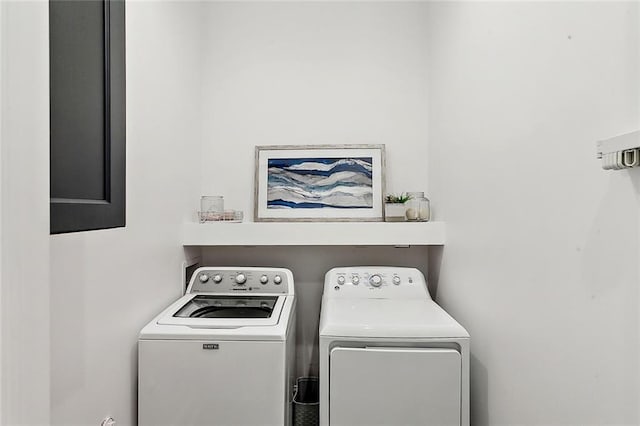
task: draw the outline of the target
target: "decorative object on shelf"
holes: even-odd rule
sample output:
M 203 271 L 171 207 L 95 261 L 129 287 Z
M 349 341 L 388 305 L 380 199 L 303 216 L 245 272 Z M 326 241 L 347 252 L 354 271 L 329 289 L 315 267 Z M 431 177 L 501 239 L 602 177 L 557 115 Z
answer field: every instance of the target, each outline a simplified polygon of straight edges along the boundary
M 408 194 L 410 198 L 405 204 L 406 209 L 405 211 L 406 217 L 408 221 L 430 221 L 430 203 L 429 199 L 424 196 L 424 192 L 409 192 Z
M 405 203 L 410 200 L 410 196 L 406 193 L 402 193 L 398 195 L 392 194 L 388 194 L 385 198 L 385 221 L 390 222 L 399 222 L 407 220 L 405 214 L 406 208 Z
M 201 196 L 201 212 L 205 212 L 220 213 L 224 212 L 224 200 L 223 196 Z
M 385 145 L 283 145 L 281 146 L 256 146 L 255 192 L 254 199 L 254 221 L 381 221 L 383 217 L 383 198 L 385 179 Z
M 217 222 L 223 222 L 238 223 L 242 222 L 243 218 L 243 212 L 236 210 L 225 210 L 221 212 L 207 211 L 199 211 L 198 214 L 200 223 Z
M 223 196 L 201 196 L 201 209 L 198 213 L 199 223 L 214 222 L 242 222 L 243 218 L 243 212 L 235 210 L 224 210 L 224 201 Z

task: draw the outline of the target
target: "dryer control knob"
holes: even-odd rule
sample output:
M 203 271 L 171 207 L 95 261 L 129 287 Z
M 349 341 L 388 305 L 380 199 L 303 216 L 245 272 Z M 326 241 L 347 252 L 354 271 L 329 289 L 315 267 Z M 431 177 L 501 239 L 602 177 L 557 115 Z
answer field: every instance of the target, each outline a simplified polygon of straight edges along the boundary
M 209 280 L 209 276 L 206 274 L 201 274 L 199 277 L 200 282 L 205 283 Z
M 273 279 L 274 283 L 277 285 L 281 284 L 282 282 L 282 277 L 280 275 L 276 275 Z
M 238 273 L 235 278 L 235 282 L 240 285 L 244 284 L 246 281 L 246 275 L 242 273 Z
M 352 275 L 352 282 L 354 285 L 358 285 L 360 281 L 360 279 L 358 275 L 354 275 L 353 277 Z
M 222 276 L 220 274 L 216 274 L 215 276 L 214 274 L 213 281 L 216 283 L 220 283 L 222 280 Z
M 267 284 L 269 280 L 267 275 L 262 275 L 260 278 L 260 282 L 263 284 Z
M 343 285 L 345 282 L 345 277 L 343 276 L 338 276 L 337 280 L 338 284 Z
M 369 279 L 370 284 L 375 287 L 380 287 L 382 283 L 382 279 L 380 275 L 376 274 L 373 274 Z
M 399 276 L 395 275 L 393 278 L 393 282 L 395 285 L 399 285 L 401 282 L 401 278 Z

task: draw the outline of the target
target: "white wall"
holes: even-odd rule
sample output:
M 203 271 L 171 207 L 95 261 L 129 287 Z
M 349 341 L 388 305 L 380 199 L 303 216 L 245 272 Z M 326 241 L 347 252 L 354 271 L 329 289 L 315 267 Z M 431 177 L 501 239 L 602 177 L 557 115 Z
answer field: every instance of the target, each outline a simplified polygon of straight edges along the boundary
M 0 5 L 0 222 L 1 243 L 0 310 L 0 395 L 0 425 L 46 425 L 49 419 L 49 278 L 48 274 L 49 190 L 49 177 L 48 18 L 48 2 L 25 2 L 2 1 Z
M 179 296 L 181 291 L 181 262 L 184 257 L 179 234 L 181 223 L 196 210 L 198 201 L 199 171 L 191 165 L 200 152 L 200 5 L 174 2 L 128 2 L 126 11 L 127 53 L 127 205 L 126 228 L 53 236 L 51 243 L 51 422 L 56 425 L 98 425 L 107 414 L 113 416 L 119 425 L 136 424 L 137 333 L 161 309 Z
M 595 140 L 640 128 L 638 3 L 587 2 L 501 3 L 440 3 L 431 5 L 429 43 L 429 137 L 432 198 L 447 227 L 447 242 L 443 254 L 438 287 L 439 301 L 470 330 L 472 338 L 472 420 L 475 425 L 639 424 L 639 274 L 638 203 L 640 192 L 640 171 L 604 172 L 595 156 Z
M 254 146 L 270 144 L 301 144 L 384 143 L 387 147 L 387 181 L 390 191 L 426 190 L 427 182 L 426 160 L 410 162 L 411 167 L 404 167 L 404 161 L 409 157 L 427 159 L 427 102 L 426 85 L 427 29 L 425 23 L 426 5 L 417 3 L 293 2 L 211 2 L 207 9 L 204 59 L 203 112 L 202 190 L 204 194 L 219 194 L 225 197 L 226 206 L 243 210 L 251 219 L 254 169 Z

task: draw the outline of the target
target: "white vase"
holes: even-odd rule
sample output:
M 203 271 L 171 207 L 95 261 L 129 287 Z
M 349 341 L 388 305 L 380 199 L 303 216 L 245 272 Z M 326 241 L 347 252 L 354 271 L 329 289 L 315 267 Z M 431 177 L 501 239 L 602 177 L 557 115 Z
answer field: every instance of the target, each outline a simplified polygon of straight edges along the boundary
M 405 205 L 402 203 L 385 203 L 385 221 L 390 222 L 398 222 L 406 220 L 405 213 Z

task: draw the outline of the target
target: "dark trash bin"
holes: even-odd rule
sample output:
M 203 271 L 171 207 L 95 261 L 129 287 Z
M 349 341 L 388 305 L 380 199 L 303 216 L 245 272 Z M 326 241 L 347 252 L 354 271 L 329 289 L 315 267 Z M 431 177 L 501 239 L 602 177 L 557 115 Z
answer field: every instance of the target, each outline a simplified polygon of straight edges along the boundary
M 296 382 L 296 386 L 293 401 L 293 426 L 319 426 L 319 385 L 318 378 L 314 377 L 299 377 Z

